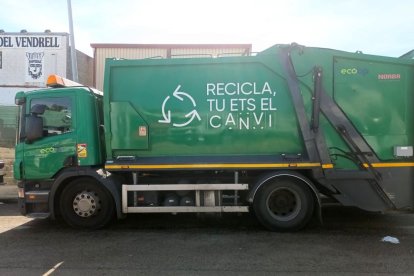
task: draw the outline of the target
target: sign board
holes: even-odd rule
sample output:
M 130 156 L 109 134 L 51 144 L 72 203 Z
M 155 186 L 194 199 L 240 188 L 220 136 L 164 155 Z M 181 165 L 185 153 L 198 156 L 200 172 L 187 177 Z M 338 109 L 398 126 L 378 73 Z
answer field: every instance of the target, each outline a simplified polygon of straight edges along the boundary
M 1 65 L 0 70 L 0 87 L 45 87 L 45 79 L 50 74 L 56 74 L 66 76 L 68 49 L 68 34 L 64 33 L 0 33 L 0 40 Z

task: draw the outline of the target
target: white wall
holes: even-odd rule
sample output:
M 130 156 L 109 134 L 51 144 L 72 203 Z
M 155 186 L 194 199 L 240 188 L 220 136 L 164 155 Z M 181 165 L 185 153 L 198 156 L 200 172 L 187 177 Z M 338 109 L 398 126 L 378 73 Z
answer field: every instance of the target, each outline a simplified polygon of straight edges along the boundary
M 14 99 L 17 92 L 23 91 L 27 91 L 36 89 L 40 89 L 38 88 L 32 88 L 14 87 L 0 87 L 0 105 L 14 105 L 15 101 Z
M 41 87 L 45 87 L 45 82 L 49 74 L 58 74 L 65 77 L 67 73 L 68 41 L 68 35 L 65 33 L 0 33 L 0 54 L 1 52 L 0 62 L 1 66 L 0 71 L 0 103 L 5 104 L 14 104 L 14 95 L 17 91 L 21 91 Z

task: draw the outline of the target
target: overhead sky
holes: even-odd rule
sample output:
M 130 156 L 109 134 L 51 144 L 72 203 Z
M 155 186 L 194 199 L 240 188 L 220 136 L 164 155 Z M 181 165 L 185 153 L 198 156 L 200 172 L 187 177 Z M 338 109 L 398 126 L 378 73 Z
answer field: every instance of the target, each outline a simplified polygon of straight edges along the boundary
M 414 0 L 313 0 L 166 0 L 72 0 L 75 43 L 77 50 L 93 55 L 90 43 L 251 43 L 254 51 L 260 51 L 275 44 L 296 42 L 303 45 L 331 48 L 354 52 L 358 50 L 365 53 L 398 57 L 414 48 Z M 42 32 L 46 29 L 56 32 L 69 32 L 67 8 L 67 0 L 2 0 L 0 10 L 0 28 L 7 32 L 18 32 L 22 29 L 32 32 Z

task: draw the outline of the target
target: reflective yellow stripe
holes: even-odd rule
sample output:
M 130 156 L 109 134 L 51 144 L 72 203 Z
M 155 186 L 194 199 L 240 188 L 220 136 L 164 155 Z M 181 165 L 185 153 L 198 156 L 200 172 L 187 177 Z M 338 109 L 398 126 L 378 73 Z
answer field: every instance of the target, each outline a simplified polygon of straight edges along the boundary
M 307 167 L 318 167 L 322 165 L 319 163 L 285 163 L 269 164 L 266 163 L 262 164 L 165 164 L 143 165 L 105 165 L 105 169 L 193 169 L 224 168 L 289 168 L 296 167 L 300 168 Z
M 402 162 L 400 163 L 371 163 L 372 167 L 377 168 L 395 167 L 414 167 L 414 163 L 412 162 L 402 163 Z M 366 164 L 363 164 L 364 167 L 368 168 L 368 164 L 364 163 Z
M 316 167 L 321 167 L 324 169 L 334 169 L 334 164 L 306 163 L 256 163 L 254 164 L 169 164 L 139 165 L 105 165 L 105 169 L 200 169 L 223 168 L 286 168 L 293 168 Z M 399 167 L 414 167 L 414 162 L 408 162 L 404 163 L 400 162 L 401 163 L 371 163 L 372 167 L 376 168 Z M 363 164 L 364 168 L 368 168 L 368 164 Z

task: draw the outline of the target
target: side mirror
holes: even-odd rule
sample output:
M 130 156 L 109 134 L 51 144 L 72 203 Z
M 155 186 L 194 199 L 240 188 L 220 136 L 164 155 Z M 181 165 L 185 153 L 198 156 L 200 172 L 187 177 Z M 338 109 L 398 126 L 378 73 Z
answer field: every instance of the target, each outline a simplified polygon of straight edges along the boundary
M 25 123 L 26 129 L 26 141 L 27 143 L 31 143 L 34 141 L 43 137 L 43 118 L 39 117 L 35 115 L 29 115 L 26 119 L 26 125 Z

